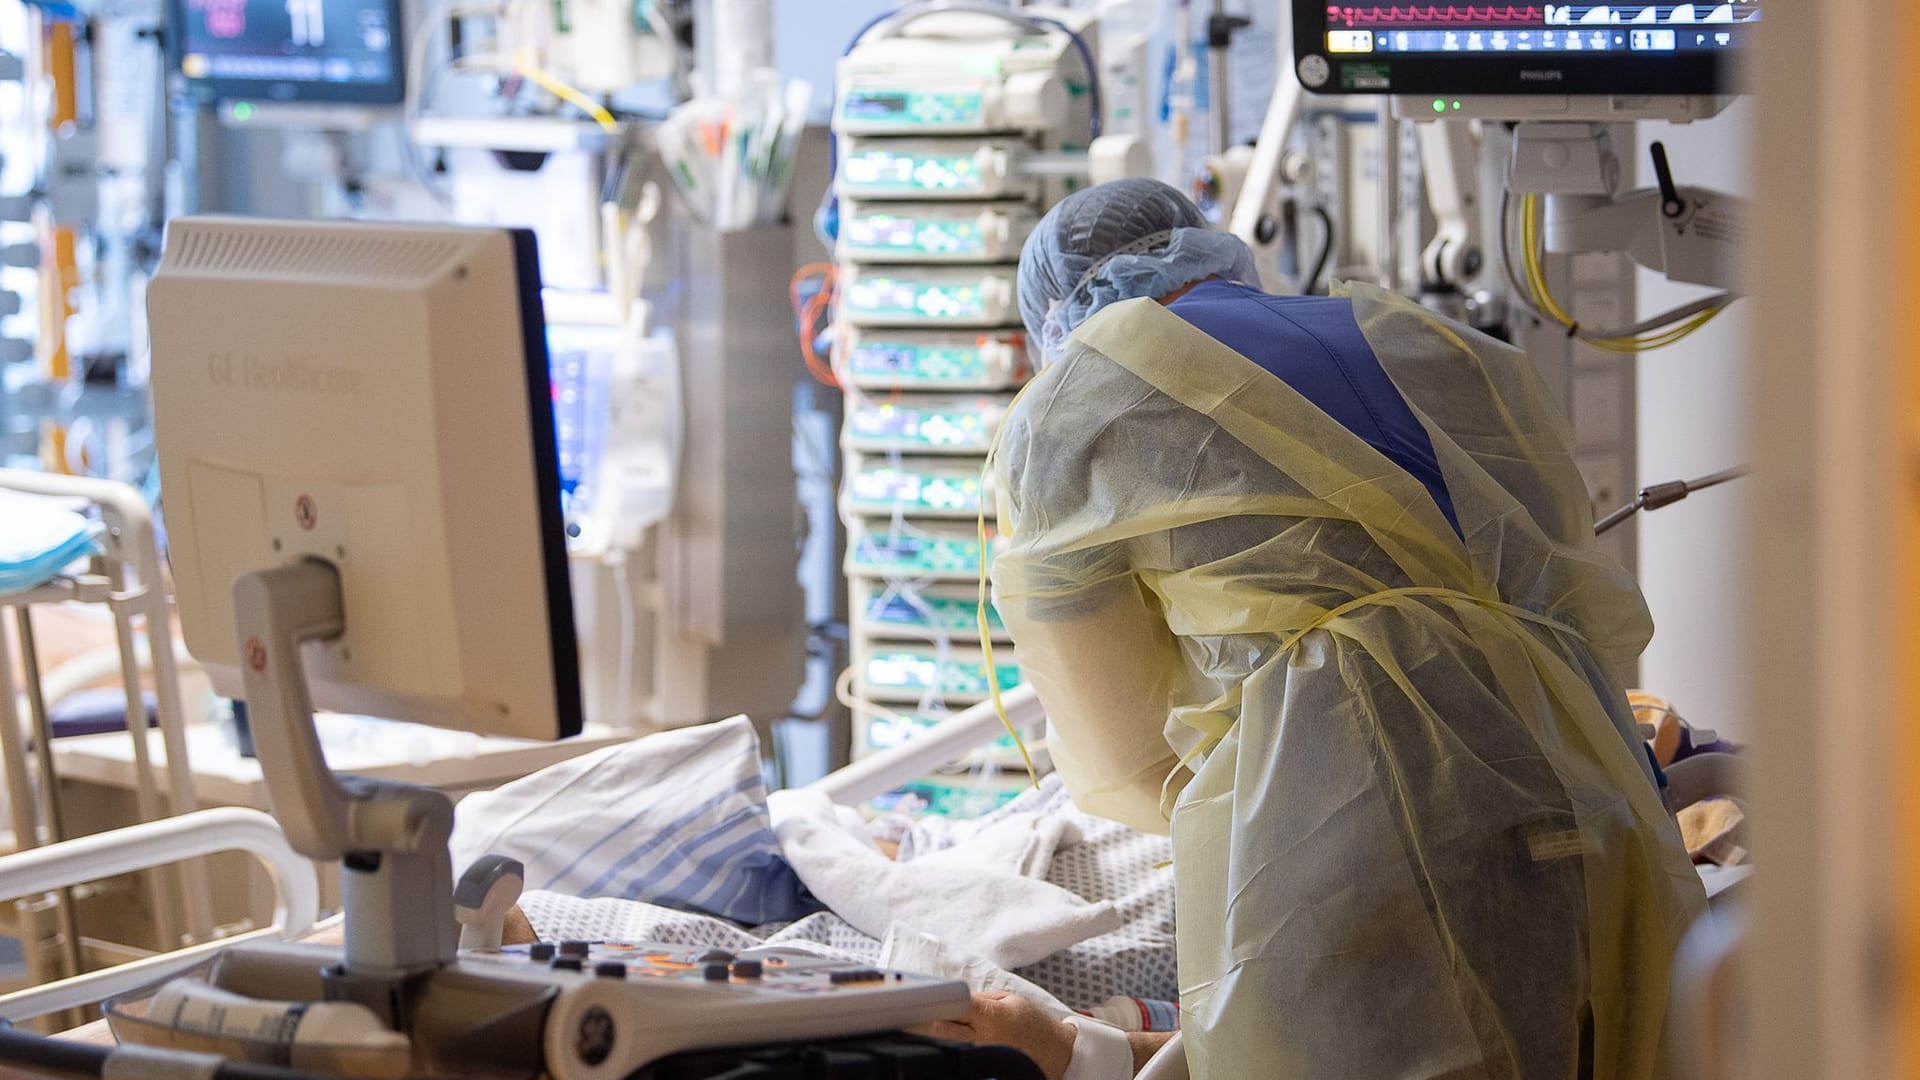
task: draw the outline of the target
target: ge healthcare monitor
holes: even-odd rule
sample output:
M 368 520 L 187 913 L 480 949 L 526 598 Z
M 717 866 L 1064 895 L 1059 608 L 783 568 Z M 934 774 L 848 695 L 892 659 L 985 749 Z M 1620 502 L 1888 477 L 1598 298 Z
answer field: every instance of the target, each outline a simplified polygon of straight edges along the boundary
M 1761 0 L 1695 4 L 1641 3 L 1402 3 L 1383 0 L 1296 0 L 1293 6 L 1296 69 L 1305 88 L 1319 93 L 1465 96 L 1514 95 L 1710 96 L 1732 94 L 1738 53 L 1754 44 L 1762 9 Z
M 316 104 L 390 105 L 402 101 L 404 71 L 399 0 L 166 0 L 168 16 L 167 42 L 172 66 L 182 79 L 187 99 L 202 105 L 234 101 Z
M 322 708 L 510 736 L 553 739 L 581 728 L 579 680 L 538 272 L 532 233 L 519 230 L 185 218 L 169 223 L 161 267 L 150 291 L 155 426 L 180 612 L 187 645 L 225 693 L 238 694 L 244 668 L 257 661 L 236 638 L 234 582 L 250 572 L 317 559 L 338 569 L 345 629 L 306 659 L 313 697 Z

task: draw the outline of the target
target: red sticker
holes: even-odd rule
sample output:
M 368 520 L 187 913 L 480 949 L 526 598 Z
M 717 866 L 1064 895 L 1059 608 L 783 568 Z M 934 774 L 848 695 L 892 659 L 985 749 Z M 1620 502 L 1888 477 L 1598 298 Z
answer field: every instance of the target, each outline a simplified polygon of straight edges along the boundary
M 297 498 L 295 508 L 296 519 L 301 528 L 305 530 L 310 530 L 314 528 L 317 522 L 317 506 L 311 497 L 303 494 Z
M 250 669 L 257 673 L 264 672 L 268 663 L 267 651 L 263 643 L 258 637 L 248 639 L 245 647 L 246 655 L 246 661 Z

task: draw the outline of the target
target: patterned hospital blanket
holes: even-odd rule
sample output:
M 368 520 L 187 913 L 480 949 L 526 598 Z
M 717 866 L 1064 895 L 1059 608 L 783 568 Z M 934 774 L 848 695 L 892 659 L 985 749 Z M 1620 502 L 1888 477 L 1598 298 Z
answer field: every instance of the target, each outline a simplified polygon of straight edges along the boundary
M 454 844 L 456 868 L 489 851 L 512 856 L 527 864 L 529 889 L 521 905 L 542 939 L 649 940 L 737 949 L 766 944 L 793 945 L 866 963 L 878 962 L 883 944 L 818 905 L 796 885 L 767 823 L 757 746 L 750 725 L 739 721 L 648 739 L 557 766 L 560 775 L 535 777 L 461 802 Z M 1090 901 L 1111 900 L 1124 916 L 1122 928 L 1065 949 L 1017 971 L 1073 1008 L 1090 1009 L 1112 996 L 1177 1000 L 1170 842 L 1078 811 L 1054 776 L 975 823 L 926 819 L 905 827 L 899 858 L 908 859 L 964 841 L 973 831 L 1011 814 L 1069 815 L 1080 838 L 1055 850 L 1046 879 Z M 671 799 L 646 797 L 652 791 L 672 791 Z

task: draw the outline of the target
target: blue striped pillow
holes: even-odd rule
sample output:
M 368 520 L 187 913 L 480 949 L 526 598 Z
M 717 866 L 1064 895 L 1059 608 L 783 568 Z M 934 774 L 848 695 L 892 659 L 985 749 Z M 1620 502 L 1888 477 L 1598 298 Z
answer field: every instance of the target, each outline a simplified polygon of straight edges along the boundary
M 769 823 L 757 736 L 749 720 L 741 717 L 719 723 L 661 733 L 566 761 L 490 792 L 471 794 L 458 805 L 452 849 L 456 874 L 483 854 L 503 854 L 525 864 L 527 887 L 580 897 L 617 897 L 718 916 L 749 925 L 791 921 L 821 910 L 785 861 Z

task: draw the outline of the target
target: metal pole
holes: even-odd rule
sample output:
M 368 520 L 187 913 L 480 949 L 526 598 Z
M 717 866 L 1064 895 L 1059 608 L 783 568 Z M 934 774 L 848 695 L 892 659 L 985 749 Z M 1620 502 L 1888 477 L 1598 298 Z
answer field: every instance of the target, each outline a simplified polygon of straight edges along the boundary
M 129 586 L 125 563 L 111 559 L 108 572 L 113 599 L 110 603 L 120 655 L 126 704 L 127 730 L 132 743 L 138 810 L 142 821 L 153 821 L 165 816 L 155 779 L 145 705 L 141 687 L 140 669 L 131 614 L 119 600 Z M 149 878 L 159 932 L 167 947 L 177 946 L 182 939 L 183 919 L 178 898 L 164 875 L 156 873 Z M 156 654 L 151 657 L 157 668 L 160 659 Z M 149 636 L 150 655 L 155 641 Z
M 26 748 L 19 714 L 8 646 L 8 634 L 4 622 L 0 622 L 0 763 L 3 767 L 10 815 L 15 836 L 15 849 L 22 850 L 39 846 L 37 819 L 33 807 L 33 790 L 26 762 Z
M 165 593 L 158 573 L 145 566 L 143 560 L 140 604 L 143 609 L 145 635 L 148 645 L 169 784 L 170 814 L 179 815 L 198 809 L 186 744 L 182 697 Z M 185 903 L 184 932 L 198 940 L 211 938 L 213 927 L 212 907 L 205 861 L 179 863 L 176 869 Z M 144 743 L 147 736 L 143 728 L 136 737 Z
M 1230 144 L 1228 68 L 1228 37 L 1221 29 L 1226 15 L 1225 0 L 1212 0 L 1212 18 L 1209 23 L 1208 52 L 1208 108 L 1210 127 L 1209 153 L 1216 155 L 1224 154 Z
M 28 606 L 21 605 L 14 608 L 20 642 L 25 694 L 32 723 L 34 753 L 39 772 L 40 792 L 51 841 L 56 843 L 68 838 L 53 760 L 52 745 L 53 733 L 42 690 L 35 643 Z M 57 890 L 58 902 L 57 917 L 62 938 L 63 953 L 71 974 L 78 975 L 84 972 L 73 892 L 70 887 Z
M 120 660 L 128 730 L 132 737 L 137 809 L 142 821 L 151 821 L 163 816 L 153 772 L 149 742 L 147 738 L 146 712 L 141 687 L 141 673 L 130 616 L 116 603 L 111 605 Z M 116 561 L 109 569 L 110 589 L 116 596 L 124 590 L 126 579 L 124 570 Z
M 1381 97 L 1377 109 L 1377 122 L 1379 141 L 1379 219 L 1376 251 L 1380 264 L 1378 268 L 1378 283 L 1384 288 L 1397 291 L 1399 287 L 1399 238 L 1397 232 L 1399 203 L 1401 191 L 1399 161 L 1399 127 L 1393 112 L 1390 97 Z

